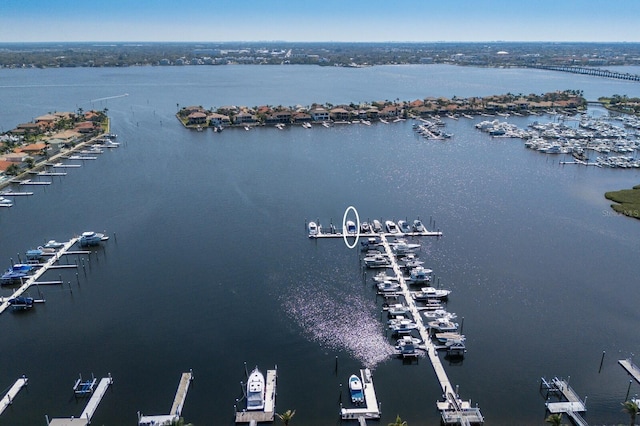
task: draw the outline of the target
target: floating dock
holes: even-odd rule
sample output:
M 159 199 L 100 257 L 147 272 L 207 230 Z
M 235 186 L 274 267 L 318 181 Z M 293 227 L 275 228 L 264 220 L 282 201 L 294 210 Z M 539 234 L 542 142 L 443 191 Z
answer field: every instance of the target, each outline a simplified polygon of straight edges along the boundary
M 13 400 L 22 388 L 27 385 L 28 379 L 24 375 L 15 382 L 13 386 L 9 389 L 5 395 L 0 401 L 0 416 L 4 412 L 7 407 L 12 404 Z
M 263 410 L 245 410 L 236 412 L 235 417 L 235 423 L 245 423 L 256 424 L 260 422 L 273 422 L 275 413 L 276 384 L 277 378 L 277 366 L 275 370 L 267 370 L 265 382 L 265 402 Z
M 41 266 L 34 274 L 29 276 L 27 280 L 17 289 L 16 289 L 12 295 L 4 300 L 0 305 L 0 315 L 11 306 L 7 300 L 20 296 L 28 290 L 33 284 L 40 284 L 37 280 L 61 258 L 79 239 L 79 237 L 74 237 L 63 245 L 54 255 L 50 257 L 48 261 Z
M 368 369 L 360 369 L 360 376 L 363 386 L 364 400 L 364 407 L 352 408 L 341 408 L 340 415 L 343 420 L 353 419 L 357 420 L 362 424 L 366 424 L 366 419 L 379 419 L 381 413 L 375 391 L 370 370 Z
M 640 368 L 634 364 L 631 358 L 620 360 L 618 362 L 628 373 L 630 375 L 634 378 L 636 382 L 640 383 Z
M 102 378 L 87 404 L 80 417 L 60 418 L 56 418 L 49 420 L 47 416 L 47 426 L 85 426 L 91 424 L 91 419 L 97 409 L 98 406 L 105 394 L 108 387 L 114 383 L 110 374 L 108 377 Z
M 574 423 L 579 426 L 587 426 L 588 424 L 580 414 L 586 411 L 586 402 L 580 399 L 576 392 L 570 387 L 567 380 L 555 377 L 549 381 L 543 378 L 541 380 L 541 389 L 547 390 L 547 399 L 551 393 L 561 401 L 553 402 L 546 402 L 545 404 L 548 411 L 553 414 L 565 414 L 571 418 Z
M 167 425 L 171 424 L 178 421 L 181 415 L 182 410 L 190 384 L 193 379 L 193 374 L 191 370 L 188 372 L 182 373 L 181 377 L 171 409 L 170 414 L 162 415 L 145 416 L 139 413 L 138 414 L 138 426 Z

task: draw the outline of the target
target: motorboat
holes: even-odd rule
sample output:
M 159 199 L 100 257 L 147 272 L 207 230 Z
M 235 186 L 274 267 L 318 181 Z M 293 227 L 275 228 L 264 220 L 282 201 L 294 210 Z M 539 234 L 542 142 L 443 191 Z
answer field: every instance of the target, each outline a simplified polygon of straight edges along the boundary
M 451 291 L 442 289 L 437 289 L 433 287 L 423 287 L 420 291 L 412 293 L 414 300 L 439 299 L 447 299 Z
M 396 242 L 391 244 L 390 244 L 394 252 L 398 255 L 404 255 L 409 253 L 413 253 L 418 250 L 421 246 L 420 244 L 412 243 L 408 243 L 404 240 L 400 240 Z
M 86 231 L 88 232 L 83 232 L 79 240 L 81 246 L 91 246 L 98 245 L 100 242 L 108 240 L 109 237 L 104 234 L 91 231 Z
M 403 261 L 403 263 L 398 265 L 402 268 L 403 268 L 411 270 L 410 269 L 420 266 L 424 264 L 424 262 L 419 260 L 416 255 L 415 253 L 408 253 L 404 256 Z
M 317 236 L 318 234 L 319 233 L 317 224 L 314 222 L 312 221 L 308 223 L 308 234 L 310 238 L 313 237 Z
M 423 232 L 425 231 L 425 227 L 424 226 L 420 220 L 417 219 L 413 221 L 413 231 L 416 232 Z
M 7 269 L 0 278 L 1 281 L 5 283 L 19 280 L 29 275 L 29 272 L 33 269 L 32 265 L 26 264 L 14 264 L 12 267 Z
M 389 281 L 385 281 L 377 284 L 378 291 L 379 291 L 383 293 L 393 293 L 397 292 L 401 290 L 401 285 L 397 282 Z
M 450 319 L 445 317 L 440 317 L 442 318 L 437 318 L 427 323 L 428 327 L 432 329 L 437 332 L 454 332 L 458 330 L 458 323 L 453 323 Z
M 380 221 L 376 219 L 374 219 L 372 223 L 372 226 L 373 232 L 378 233 L 382 232 L 383 229 Z
M 395 334 L 410 334 L 413 330 L 417 329 L 417 324 L 409 319 L 403 318 L 399 318 L 390 322 L 389 327 Z
M 357 375 L 353 374 L 349 377 L 349 385 L 350 395 L 352 403 L 356 404 L 360 404 L 365 402 L 363 385 L 361 379 Z
M 436 309 L 434 310 L 429 310 L 424 312 L 423 315 L 428 319 L 446 318 L 450 320 L 454 319 L 458 316 L 454 313 L 448 312 L 447 310 L 443 309 Z
M 377 283 L 381 283 L 387 281 L 398 281 L 398 277 L 397 276 L 387 275 L 385 271 L 381 271 L 373 277 L 373 280 Z
M 391 263 L 387 257 L 380 253 L 376 254 L 373 254 L 364 258 L 363 260 L 366 266 L 370 268 L 388 267 Z
M 11 298 L 6 302 L 15 310 L 25 310 L 29 309 L 33 307 L 34 300 L 32 297 L 19 296 Z
M 391 304 L 385 307 L 385 309 L 388 313 L 389 315 L 394 317 L 403 315 L 402 316 L 406 315 L 410 313 L 410 311 L 409 307 L 403 304 L 397 303 L 395 304 Z
M 466 337 L 463 335 L 457 332 L 441 332 L 439 333 L 435 333 L 435 337 L 438 342 L 447 344 L 446 343 L 454 340 L 465 341 Z
M 264 410 L 265 388 L 265 381 L 264 376 L 256 366 L 249 376 L 247 383 L 247 410 Z
M 399 233 L 397 225 L 392 221 L 391 220 L 387 220 L 386 222 L 385 220 L 385 226 L 387 230 L 388 233 L 392 233 L 394 234 Z
M 415 343 L 415 339 L 420 342 L 420 340 L 412 337 L 407 335 L 398 340 L 395 348 L 399 351 L 399 354 L 403 357 L 412 357 L 417 356 L 417 346 L 419 343 Z
M 417 266 L 411 270 L 409 278 L 412 284 L 421 284 L 430 282 L 432 275 L 433 271 L 422 266 Z
M 352 235 L 358 234 L 357 233 L 357 228 L 355 222 L 354 222 L 350 220 L 346 222 L 346 233 Z
M 27 259 L 31 260 L 35 260 L 40 258 L 44 256 L 49 256 L 55 254 L 56 249 L 50 248 L 46 248 L 42 246 L 40 246 L 35 249 L 31 249 L 26 251 L 25 255 L 26 255 Z
M 363 233 L 370 233 L 371 231 L 371 227 L 369 223 L 365 221 L 360 224 L 360 232 Z
M 58 249 L 63 247 L 64 245 L 65 244 L 61 242 L 57 242 L 56 240 L 50 240 L 42 247 L 47 248 L 49 248 Z
M 13 205 L 13 201 L 9 199 L 2 197 L 0 197 L 0 207 L 12 207 Z
M 411 229 L 408 223 L 404 220 L 399 220 L 398 223 L 398 227 L 400 232 L 403 233 L 407 233 L 411 232 Z
M 466 347 L 464 339 L 450 339 L 445 342 L 445 346 L 447 351 L 447 356 L 452 357 L 463 357 L 466 352 Z
M 380 241 L 377 237 L 370 237 L 365 240 L 360 242 L 361 244 L 361 250 L 364 251 L 370 250 L 374 250 L 378 247 L 383 247 Z

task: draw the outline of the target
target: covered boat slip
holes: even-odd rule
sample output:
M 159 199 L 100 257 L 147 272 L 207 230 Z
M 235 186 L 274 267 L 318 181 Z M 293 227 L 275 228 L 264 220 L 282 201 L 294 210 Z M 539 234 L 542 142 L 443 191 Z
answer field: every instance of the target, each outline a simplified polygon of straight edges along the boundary
M 253 424 L 261 422 L 273 422 L 275 414 L 276 382 L 277 380 L 277 369 L 272 370 L 267 370 L 265 382 L 265 393 L 264 410 L 250 410 L 252 411 L 245 410 L 236 412 L 235 417 L 235 423 L 249 423 Z
M 193 379 L 193 375 L 192 370 L 188 372 L 182 373 L 181 377 L 171 409 L 170 414 L 145 416 L 139 413 L 138 426 L 164 425 L 170 425 L 179 420 L 184 403 L 190 384 Z
M 380 419 L 380 410 L 375 391 L 370 369 L 360 369 L 360 378 L 362 383 L 364 398 L 364 406 L 356 408 L 342 408 L 340 414 L 342 419 L 346 420 L 349 419 Z

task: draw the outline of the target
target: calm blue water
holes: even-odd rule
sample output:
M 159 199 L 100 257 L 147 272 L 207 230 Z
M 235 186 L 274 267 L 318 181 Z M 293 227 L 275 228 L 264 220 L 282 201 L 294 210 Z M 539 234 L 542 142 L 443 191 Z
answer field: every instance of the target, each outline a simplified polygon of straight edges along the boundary
M 234 400 L 240 397 L 245 364 L 279 369 L 277 411 L 297 409 L 293 423 L 303 425 L 338 424 L 340 385 L 362 365 L 372 366 L 385 425 L 399 414 L 412 425 L 437 424 L 440 390 L 427 360 L 409 366 L 389 357 L 391 338 L 385 335 L 379 300 L 360 272 L 358 255 L 339 240 L 308 241 L 304 228 L 305 220 L 340 223 L 344 210 L 353 204 L 362 218 L 420 218 L 445 232 L 442 240 L 422 239 L 422 257 L 443 285 L 454 290 L 448 308 L 463 317 L 469 352 L 463 363 L 444 366 L 463 397 L 478 403 L 489 425 L 543 425 L 544 401 L 538 393 L 540 376 L 569 376 L 578 394 L 589 396 L 587 418 L 592 425 L 628 422 L 620 407 L 630 382 L 616 361 L 638 350 L 637 266 L 640 250 L 638 221 L 613 215 L 602 193 L 640 183 L 639 171 L 558 166 L 558 159 L 524 149 L 521 141 L 490 138 L 472 126 L 482 118 L 446 122 L 454 138 L 446 143 L 416 138 L 409 121 L 387 125 L 268 129 L 193 132 L 183 129 L 174 116 L 179 105 L 291 105 L 321 102 L 343 103 L 390 99 L 410 100 L 430 96 L 464 97 L 506 93 L 542 93 L 553 90 L 580 89 L 588 99 L 614 94 L 639 95 L 639 84 L 533 70 L 474 69 L 443 66 L 404 66 L 355 69 L 307 67 L 226 67 L 95 69 L 0 70 L 0 125 L 5 130 L 47 112 L 107 107 L 122 146 L 79 168 L 0 213 L 0 259 L 9 260 L 49 239 L 63 240 L 85 230 L 106 231 L 112 239 L 77 271 L 51 271 L 46 278 L 62 278 L 69 286 L 41 289 L 48 301 L 25 315 L 8 313 L 1 316 L 0 389 L 27 373 L 31 383 L 0 420 L 0 424 L 23 425 L 45 424 L 45 417 L 80 415 L 85 401 L 75 402 L 70 388 L 78 374 L 113 375 L 115 383 L 95 414 L 94 424 L 136 424 L 136 413 L 159 414 L 169 410 L 181 372 L 192 368 L 196 377 L 185 404 L 183 417 L 197 425 L 232 425 Z M 607 351 L 603 368 L 598 372 L 602 351 Z M 509 120 L 526 126 L 527 117 Z

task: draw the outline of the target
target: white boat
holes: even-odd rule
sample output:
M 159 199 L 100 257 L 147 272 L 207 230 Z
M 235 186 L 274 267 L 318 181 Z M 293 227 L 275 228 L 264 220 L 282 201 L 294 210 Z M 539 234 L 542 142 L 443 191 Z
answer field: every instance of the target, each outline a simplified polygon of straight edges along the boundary
M 422 301 L 430 299 L 447 299 L 451 291 L 442 289 L 436 289 L 433 287 L 423 287 L 420 291 L 412 292 L 412 297 L 416 300 L 422 300 Z
M 385 281 L 377 284 L 378 291 L 385 293 L 392 293 L 397 292 L 401 290 L 401 285 L 397 282 L 389 281 Z
M 349 386 L 351 401 L 356 404 L 363 403 L 365 401 L 364 394 L 363 385 L 361 379 L 357 375 L 353 374 L 349 377 Z
M 0 197 L 0 207 L 12 207 L 13 205 L 13 204 L 12 200 L 2 197 Z
M 373 280 L 377 283 L 381 283 L 387 281 L 398 281 L 398 276 L 388 275 L 385 271 L 381 271 L 373 277 Z
M 390 322 L 389 328 L 396 334 L 410 334 L 413 330 L 417 329 L 417 324 L 409 319 L 403 318 L 397 318 L 399 319 Z
M 394 252 L 399 255 L 402 255 L 415 252 L 422 246 L 416 243 L 408 243 L 404 240 L 398 240 L 397 242 L 390 244 Z
M 412 284 L 418 284 L 427 283 L 431 281 L 431 277 L 433 272 L 431 269 L 424 268 L 423 266 L 417 266 L 411 270 L 409 278 Z
M 370 233 L 371 231 L 371 227 L 369 223 L 365 221 L 360 224 L 360 232 L 363 233 Z
M 413 231 L 416 232 L 423 232 L 425 231 L 425 227 L 424 226 L 420 220 L 417 219 L 413 221 Z
M 265 388 L 265 380 L 263 375 L 256 366 L 249 376 L 247 384 L 247 410 L 264 410 Z
M 311 123 L 307 122 L 303 122 L 305 123 L 302 123 L 302 127 L 309 129 L 312 128 L 312 127 Z
M 354 222 L 350 220 L 346 222 L 346 233 L 352 235 L 358 234 L 357 233 L 357 228 L 355 222 Z
M 385 267 L 390 266 L 391 263 L 387 257 L 381 254 L 373 254 L 375 255 L 368 256 L 363 259 L 364 262 L 367 267 L 372 268 Z
M 42 246 L 45 248 L 49 248 L 58 249 L 63 247 L 64 245 L 64 243 L 60 242 L 55 241 L 57 240 L 50 240 L 45 244 Z
M 423 314 L 426 318 L 431 319 L 442 318 L 446 318 L 450 320 L 454 319 L 458 316 L 454 313 L 449 312 L 444 309 L 437 309 L 433 310 L 429 310 L 424 312 Z
M 396 304 L 391 304 L 389 305 L 385 308 L 389 315 L 396 317 L 394 316 L 406 315 L 410 313 L 410 308 L 407 306 L 403 304 L 398 303 Z
M 308 223 L 308 233 L 309 237 L 313 237 L 318 235 L 318 233 L 319 233 L 317 224 L 314 222 L 312 221 Z
M 88 232 L 83 232 L 79 240 L 81 246 L 87 246 L 98 245 L 100 242 L 108 240 L 109 237 L 103 234 L 104 233 L 99 233 L 91 231 L 86 231 Z
M 372 223 L 372 228 L 374 232 L 379 233 L 383 230 L 381 222 L 376 219 L 374 219 Z
M 444 343 L 451 341 L 457 340 L 461 341 L 465 341 L 465 336 L 457 332 L 443 332 L 441 333 L 435 333 L 435 337 L 439 342 Z
M 399 351 L 399 354 L 403 357 L 413 357 L 417 356 L 417 345 L 419 344 L 420 340 L 407 335 L 398 340 L 395 348 Z M 417 339 L 418 343 L 414 343 Z
M 394 234 L 399 232 L 397 225 L 392 221 L 389 220 L 385 221 L 385 226 L 387 230 L 388 233 L 394 233 Z
M 407 233 L 411 232 L 411 229 L 408 224 L 405 220 L 399 220 L 398 223 L 398 227 L 401 233 Z
M 428 327 L 438 332 L 454 332 L 458 330 L 458 323 L 454 323 L 449 319 L 445 317 L 441 317 L 428 322 Z

